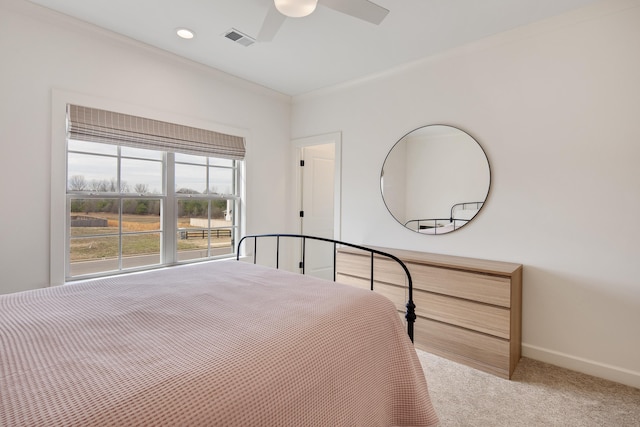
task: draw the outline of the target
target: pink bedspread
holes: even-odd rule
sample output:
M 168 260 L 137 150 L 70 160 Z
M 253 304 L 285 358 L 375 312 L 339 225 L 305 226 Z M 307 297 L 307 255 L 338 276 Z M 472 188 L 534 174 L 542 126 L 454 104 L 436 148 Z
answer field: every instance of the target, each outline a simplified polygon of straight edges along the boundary
M 234 261 L 226 261 L 171 268 L 145 273 L 0 296 L 0 426 L 196 425 L 225 426 L 425 426 L 437 423 L 419 361 L 392 303 L 378 294 L 291 273 Z

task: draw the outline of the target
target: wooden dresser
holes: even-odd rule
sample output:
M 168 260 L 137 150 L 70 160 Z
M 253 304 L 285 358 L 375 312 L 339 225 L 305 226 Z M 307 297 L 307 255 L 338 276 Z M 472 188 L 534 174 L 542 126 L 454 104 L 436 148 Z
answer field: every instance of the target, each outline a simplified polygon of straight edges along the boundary
M 521 355 L 522 265 L 518 264 L 385 248 L 374 248 L 395 255 L 405 263 L 412 276 L 417 319 L 414 328 L 414 341 L 417 348 L 505 378 L 510 378 Z M 374 256 L 374 289 L 390 298 L 396 305 L 404 315 L 407 298 L 407 286 L 404 272 L 398 264 L 386 257 Z M 371 255 L 349 248 L 339 248 L 336 257 L 336 281 L 363 287 L 370 288 Z

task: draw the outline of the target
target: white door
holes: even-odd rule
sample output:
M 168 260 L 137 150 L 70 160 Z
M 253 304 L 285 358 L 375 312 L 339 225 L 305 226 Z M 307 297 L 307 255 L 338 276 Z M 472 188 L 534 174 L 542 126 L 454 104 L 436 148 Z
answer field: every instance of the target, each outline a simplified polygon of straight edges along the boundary
M 303 234 L 329 238 L 333 238 L 334 202 L 334 173 L 335 169 L 334 144 L 329 144 L 302 147 L 301 159 L 305 163 L 301 168 L 302 191 L 301 198 L 301 209 L 304 213 L 301 219 L 301 233 Z
M 335 218 L 338 210 L 336 192 L 336 176 L 339 176 L 336 159 L 336 142 L 335 137 L 328 137 L 324 139 L 314 139 L 316 144 L 299 146 L 300 167 L 299 180 L 300 233 L 304 235 L 322 237 L 332 239 L 337 235 Z M 304 266 L 305 274 L 328 279 L 333 279 L 333 244 L 307 239 L 304 250 L 305 265 Z M 303 254 L 299 254 L 300 262 Z

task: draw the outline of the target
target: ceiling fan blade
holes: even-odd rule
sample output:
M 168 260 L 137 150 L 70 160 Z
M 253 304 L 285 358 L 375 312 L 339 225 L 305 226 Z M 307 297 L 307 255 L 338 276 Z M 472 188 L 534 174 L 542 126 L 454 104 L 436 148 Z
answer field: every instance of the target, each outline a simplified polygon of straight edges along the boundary
M 389 10 L 367 0 L 319 0 L 319 3 L 329 8 L 354 17 L 371 23 L 377 25 L 379 25 L 389 12 Z
M 277 10 L 274 3 L 272 2 L 268 10 L 259 33 L 256 40 L 259 42 L 267 42 L 272 41 L 275 36 L 284 22 L 286 17 Z

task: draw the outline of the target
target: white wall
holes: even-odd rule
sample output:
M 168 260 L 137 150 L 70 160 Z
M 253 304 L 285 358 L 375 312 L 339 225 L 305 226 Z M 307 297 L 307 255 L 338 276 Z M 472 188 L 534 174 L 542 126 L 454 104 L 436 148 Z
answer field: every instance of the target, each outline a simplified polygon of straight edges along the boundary
M 530 26 L 499 35 L 392 72 L 294 98 L 292 134 L 295 138 L 341 129 L 343 138 L 342 171 L 343 239 L 357 243 L 516 262 L 524 264 L 523 351 L 524 355 L 640 387 L 640 222 L 636 217 L 640 209 L 640 16 L 640 2 L 611 0 Z M 389 149 L 406 132 L 426 124 L 449 124 L 470 132 L 485 149 L 492 168 L 492 186 L 487 202 L 475 220 L 459 232 L 437 236 L 420 235 L 405 229 L 390 216 L 381 198 L 379 184 L 380 170 Z
M 0 6 L 0 142 L 2 149 L 0 166 L 0 294 L 47 286 L 49 279 L 50 194 L 52 126 L 52 93 L 66 91 L 98 99 L 114 100 L 147 111 L 156 111 L 163 117 L 176 117 L 193 122 L 207 122 L 243 130 L 247 136 L 247 231 L 252 232 L 288 231 L 284 210 L 290 199 L 287 177 L 272 173 L 276 170 L 284 170 L 288 167 L 290 132 L 290 98 L 258 86 L 131 41 L 20 0 L 3 0 Z

